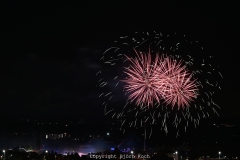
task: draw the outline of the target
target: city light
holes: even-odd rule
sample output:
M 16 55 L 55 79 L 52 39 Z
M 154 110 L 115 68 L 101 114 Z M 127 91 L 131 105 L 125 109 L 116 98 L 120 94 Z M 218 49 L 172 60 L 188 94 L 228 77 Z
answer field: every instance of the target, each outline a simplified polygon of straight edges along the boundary
M 219 152 L 219 158 L 220 160 L 220 156 L 221 152 Z
M 5 150 L 3 150 L 4 156 L 4 160 L 5 160 Z

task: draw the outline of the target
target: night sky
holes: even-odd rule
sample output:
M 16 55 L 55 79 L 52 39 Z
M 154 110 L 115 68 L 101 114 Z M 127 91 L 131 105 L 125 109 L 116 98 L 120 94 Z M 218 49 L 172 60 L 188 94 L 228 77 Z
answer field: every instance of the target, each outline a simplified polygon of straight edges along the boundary
M 213 55 L 220 66 L 220 70 L 223 76 L 222 85 L 222 89 L 217 95 L 215 100 L 222 109 L 219 112 L 221 116 L 230 117 L 239 117 L 240 110 L 239 103 L 239 92 L 240 88 L 238 74 L 240 73 L 239 58 L 240 16 L 238 5 L 233 3 L 192 1 L 194 2 L 169 2 L 165 1 L 157 2 L 147 2 L 143 3 L 104 1 L 63 1 L 55 3 L 49 1 L 39 2 L 33 1 L 29 3 L 17 1 L 8 1 L 8 3 L 2 5 L 0 40 L 1 44 L 0 50 L 1 56 L 0 60 L 1 66 L 1 92 L 0 115 L 70 115 L 94 117 L 103 115 L 103 108 L 98 97 L 100 92 L 96 86 L 97 82 L 96 73 L 102 68 L 99 59 L 104 51 L 111 46 L 111 42 L 121 36 L 124 36 L 136 31 L 146 31 L 175 32 L 188 35 L 199 40 L 206 50 L 207 54 Z

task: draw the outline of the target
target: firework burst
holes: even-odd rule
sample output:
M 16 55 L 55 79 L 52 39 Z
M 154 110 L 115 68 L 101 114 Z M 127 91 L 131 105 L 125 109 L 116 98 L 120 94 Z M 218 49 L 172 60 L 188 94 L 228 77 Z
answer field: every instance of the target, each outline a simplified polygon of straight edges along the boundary
M 161 81 L 161 77 L 158 76 L 159 59 L 157 54 L 154 61 L 153 64 L 151 59 L 150 49 L 148 54 L 143 55 L 142 53 L 138 54 L 136 50 L 134 48 L 136 55 L 137 53 L 137 58 L 132 59 L 127 56 L 126 55 L 127 60 L 129 60 L 131 64 L 129 67 L 125 67 L 125 71 L 124 72 L 127 76 L 126 80 L 121 80 L 127 84 L 124 87 L 127 93 L 131 93 L 128 99 L 132 102 L 136 99 L 136 105 L 142 105 L 153 106 L 154 102 L 155 101 L 159 103 L 160 103 L 160 100 L 163 93 L 162 93 L 160 88 L 162 84 Z
M 182 107 L 183 108 L 188 107 L 190 106 L 190 102 L 193 102 L 195 98 L 196 99 L 198 94 L 198 90 L 195 78 L 194 80 L 192 74 L 188 71 L 186 66 L 181 63 L 181 61 L 178 62 L 170 57 L 166 57 L 162 63 L 159 68 L 161 75 L 164 74 L 164 88 L 161 90 L 164 90 L 164 99 L 167 105 L 171 105 L 173 108 L 176 104 L 178 108 Z
M 120 128 L 124 132 L 127 127 L 143 127 L 143 123 L 149 126 L 160 124 L 163 131 L 168 134 L 170 128 L 175 129 L 178 136 L 180 130 L 186 131 L 188 127 L 192 124 L 196 127 L 199 123 L 201 118 L 206 118 L 211 117 L 212 113 L 217 114 L 217 108 L 221 108 L 213 101 L 215 91 L 221 89 L 219 79 L 222 79 L 222 74 L 218 71 L 218 67 L 214 65 L 212 56 L 203 56 L 204 52 L 203 48 L 198 41 L 188 40 L 185 35 L 171 34 L 171 35 L 154 32 L 147 32 L 139 33 L 137 32 L 130 36 L 124 36 L 113 42 L 113 46 L 104 51 L 103 55 L 100 59 L 103 63 L 102 69 L 96 74 L 99 78 L 98 85 L 102 90 L 99 97 L 103 100 L 104 111 L 106 115 L 111 114 L 113 118 L 117 118 L 120 122 Z M 197 59 L 194 55 L 198 55 Z
M 126 57 L 131 63 L 131 65 L 125 69 L 124 73 L 126 73 L 127 77 L 123 82 L 127 84 L 123 87 L 126 89 L 127 93 L 131 93 L 128 99 L 132 102 L 136 99 L 136 106 L 142 105 L 153 106 L 154 102 L 160 103 L 160 100 L 164 101 L 168 105 L 177 106 L 178 108 L 182 107 L 183 108 L 187 106 L 189 107 L 189 103 L 196 99 L 198 90 L 195 81 L 197 80 L 192 80 L 192 75 L 187 70 L 185 66 L 169 57 L 164 57 L 163 55 L 160 59 L 157 53 L 154 61 L 152 63 L 151 59 L 150 48 L 148 54 L 140 54 L 135 50 L 137 57 L 133 59 L 126 56 Z

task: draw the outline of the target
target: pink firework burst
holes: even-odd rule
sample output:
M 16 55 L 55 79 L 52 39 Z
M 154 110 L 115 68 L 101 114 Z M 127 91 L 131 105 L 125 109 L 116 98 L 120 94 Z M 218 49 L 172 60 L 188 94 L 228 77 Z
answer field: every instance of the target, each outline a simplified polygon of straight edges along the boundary
M 124 87 L 127 93 L 130 93 L 129 99 L 131 102 L 135 100 L 137 105 L 142 105 L 140 104 L 146 105 L 148 106 L 153 105 L 154 101 L 156 101 L 160 103 L 160 101 L 162 94 L 161 85 L 158 74 L 159 63 L 159 57 L 157 53 L 154 62 L 152 62 L 152 58 L 150 53 L 150 49 L 148 55 L 144 55 L 140 53 L 140 55 L 134 48 L 134 50 L 137 55 L 137 57 L 133 59 L 126 56 L 126 58 L 130 61 L 131 65 L 127 68 L 125 68 L 125 73 L 127 74 L 127 78 L 121 81 L 126 82 L 126 84 Z
M 196 78 L 194 81 L 192 75 L 186 68 L 186 66 L 182 65 L 182 61 L 178 62 L 172 58 L 170 57 L 166 57 L 162 63 L 159 68 L 161 75 L 164 74 L 165 80 L 164 78 L 165 83 L 163 84 L 165 84 L 164 88 L 162 88 L 164 91 L 164 100 L 167 104 L 172 106 L 173 108 L 176 104 L 177 105 L 179 109 L 180 107 L 184 108 L 190 104 L 193 100 L 197 98 L 198 93 L 197 95 L 198 89 L 196 83 Z
M 136 101 L 136 105 L 142 105 L 153 106 L 155 101 L 159 103 L 162 99 L 167 105 L 171 105 L 173 108 L 176 104 L 180 109 L 180 107 L 184 108 L 190 104 L 197 96 L 198 89 L 196 84 L 196 80 L 192 80 L 192 76 L 188 70 L 187 72 L 186 66 L 182 65 L 181 61 L 178 62 L 172 58 L 163 56 L 159 57 L 157 53 L 154 61 L 153 61 L 149 50 L 148 54 L 139 53 L 134 49 L 137 56 L 136 58 L 130 58 L 126 56 L 127 60 L 131 63 L 129 67 L 125 69 L 124 73 L 126 73 L 127 77 L 123 82 L 127 83 L 124 87 L 127 93 L 130 93 L 129 99 L 131 102 Z

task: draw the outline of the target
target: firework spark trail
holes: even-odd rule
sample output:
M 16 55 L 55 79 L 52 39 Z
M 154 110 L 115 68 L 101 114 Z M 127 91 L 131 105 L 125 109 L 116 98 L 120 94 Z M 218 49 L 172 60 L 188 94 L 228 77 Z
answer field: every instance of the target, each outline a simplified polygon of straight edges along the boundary
M 115 109 L 112 109 L 107 112 L 104 114 L 106 115 Z

